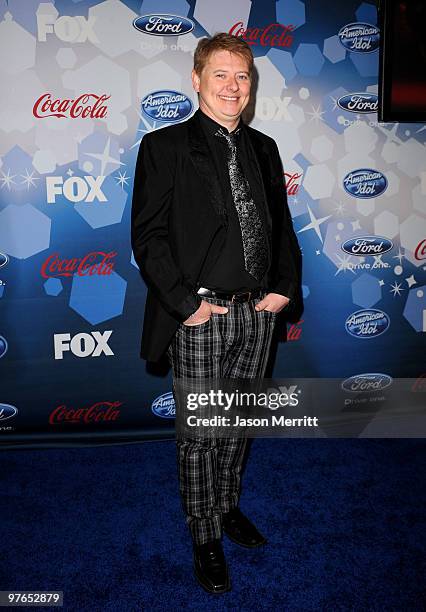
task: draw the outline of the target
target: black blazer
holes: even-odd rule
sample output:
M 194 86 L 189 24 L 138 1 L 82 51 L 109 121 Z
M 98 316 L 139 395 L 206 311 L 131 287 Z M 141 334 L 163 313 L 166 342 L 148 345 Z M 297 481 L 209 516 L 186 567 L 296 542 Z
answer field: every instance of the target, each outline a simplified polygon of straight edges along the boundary
M 187 319 L 199 306 L 201 299 L 196 295 L 197 283 L 203 271 L 214 262 L 214 255 L 219 253 L 225 239 L 227 228 L 226 216 L 222 214 L 224 197 L 217 174 L 199 118 L 196 114 L 187 121 L 146 134 L 141 143 L 136 164 L 132 206 L 131 237 L 134 256 L 148 288 L 142 336 L 141 357 L 151 361 L 158 361 L 166 350 L 180 323 Z M 276 143 L 273 139 L 246 125 L 252 146 L 254 159 L 262 177 L 272 264 L 268 276 L 268 290 L 290 297 L 291 305 L 285 311 L 293 314 L 292 320 L 298 320 L 302 310 L 301 279 L 301 253 L 293 228 L 283 181 L 283 171 Z

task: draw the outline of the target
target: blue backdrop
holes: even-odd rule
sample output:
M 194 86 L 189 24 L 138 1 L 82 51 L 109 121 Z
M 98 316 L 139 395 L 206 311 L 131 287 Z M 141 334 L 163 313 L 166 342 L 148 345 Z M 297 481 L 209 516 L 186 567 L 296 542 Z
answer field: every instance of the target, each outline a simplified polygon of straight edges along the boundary
M 190 81 L 193 51 L 200 38 L 223 30 L 245 38 L 252 48 L 259 79 L 245 120 L 276 139 L 283 161 L 290 208 L 303 253 L 305 312 L 302 320 L 288 328 L 288 341 L 279 345 L 273 375 L 279 377 L 378 377 L 379 384 L 395 377 L 421 377 L 424 372 L 424 333 L 426 329 L 426 174 L 425 125 L 377 123 L 378 51 L 379 34 L 375 3 L 350 0 L 340 4 L 327 0 L 216 0 L 72 1 L 0 0 L 0 47 L 2 88 L 0 94 L 0 373 L 0 433 L 3 444 L 134 439 L 173 436 L 174 415 L 170 372 L 148 369 L 138 355 L 146 290 L 130 253 L 129 224 L 135 158 L 143 134 L 189 118 L 198 106 Z

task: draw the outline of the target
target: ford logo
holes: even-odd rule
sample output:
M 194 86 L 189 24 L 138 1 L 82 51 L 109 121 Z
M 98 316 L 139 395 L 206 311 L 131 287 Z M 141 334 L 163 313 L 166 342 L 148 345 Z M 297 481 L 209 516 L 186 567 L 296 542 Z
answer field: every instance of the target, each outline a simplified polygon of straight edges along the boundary
M 0 268 L 1 268 L 7 264 L 9 260 L 8 256 L 5 254 L 0 252 Z
M 172 392 L 168 392 L 161 395 L 155 399 L 152 403 L 152 412 L 157 416 L 164 418 L 170 419 L 175 418 L 175 403 L 174 398 Z
M 344 380 L 341 384 L 341 388 L 346 391 L 356 393 L 362 393 L 376 391 L 381 391 L 392 384 L 392 378 L 386 374 L 378 373 L 367 373 L 355 375 Z
M 384 174 L 379 171 L 372 169 L 361 169 L 348 173 L 343 180 L 343 184 L 345 191 L 354 197 L 364 199 L 377 197 L 386 190 L 388 183 Z
M 0 337 L 0 358 L 2 358 L 6 353 L 8 349 L 8 344 L 5 338 L 1 336 Z
M 337 101 L 338 106 L 343 110 L 355 113 L 362 114 L 377 112 L 378 108 L 378 95 L 371 93 L 353 93 L 340 97 Z
M 194 29 L 194 22 L 185 17 L 168 14 L 149 14 L 134 19 L 133 24 L 134 27 L 141 32 L 156 36 L 178 36 L 186 34 L 190 32 Z
M 185 94 L 171 90 L 155 91 L 145 96 L 141 103 L 142 111 L 149 117 L 158 121 L 171 122 L 178 122 L 186 118 L 192 113 L 193 107 L 192 102 Z
M 360 237 L 356 237 L 346 240 L 341 246 L 342 250 L 348 254 L 356 256 L 381 255 L 389 251 L 393 248 L 393 244 L 391 240 L 383 237 L 373 236 L 364 236 Z
M 390 325 L 390 318 L 385 312 L 375 309 L 365 309 L 352 313 L 347 319 L 345 323 L 345 328 L 348 333 L 356 338 L 367 339 L 378 336 L 386 332 Z
M 18 411 L 16 407 L 13 406 L 8 404 L 0 403 L 0 421 L 5 420 L 11 418 L 16 415 Z
M 339 32 L 338 35 L 340 41 L 343 46 L 350 51 L 361 53 L 369 53 L 378 49 L 379 45 L 379 38 L 380 32 L 379 28 L 374 25 L 366 23 L 351 23 L 342 27 Z

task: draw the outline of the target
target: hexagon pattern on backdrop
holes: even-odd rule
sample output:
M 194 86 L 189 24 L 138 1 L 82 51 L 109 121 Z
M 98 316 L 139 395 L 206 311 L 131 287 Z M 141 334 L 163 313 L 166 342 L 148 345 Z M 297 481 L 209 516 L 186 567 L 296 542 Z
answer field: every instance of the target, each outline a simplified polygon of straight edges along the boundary
M 124 304 L 127 282 L 120 276 L 113 271 L 109 276 L 74 276 L 73 279 L 69 303 L 70 307 L 86 320 L 93 325 L 97 324 L 118 316 L 122 314 Z
M 48 248 L 50 244 L 50 240 L 51 220 L 43 213 L 30 204 L 18 206 L 12 204 L 0 211 L 0 242 L 2 250 L 9 255 L 19 259 L 26 259 Z
M 42 296 L 39 303 L 58 310 L 65 323 L 75 319 L 95 326 L 123 314 L 127 283 L 141 283 L 130 247 L 129 226 L 131 192 L 138 145 L 145 134 L 169 125 L 146 117 L 141 109 L 141 99 L 156 90 L 183 92 L 197 106 L 197 96 L 192 89 L 190 77 L 194 49 L 202 36 L 218 31 L 229 31 L 233 25 L 261 29 L 274 22 L 294 26 L 292 44 L 286 47 L 257 41 L 252 45 L 259 82 L 245 114 L 250 125 L 276 140 L 286 175 L 273 177 L 291 184 L 287 200 L 303 254 L 306 331 L 300 340 L 311 351 L 312 312 L 319 312 L 318 292 L 313 290 L 314 284 L 327 283 L 333 298 L 336 337 L 346 335 L 340 316 L 345 299 L 358 308 L 381 308 L 392 318 L 392 333 L 420 334 L 426 331 L 425 279 L 426 211 L 426 131 L 421 124 L 378 124 L 376 113 L 365 113 L 343 108 L 341 97 L 356 93 L 378 93 L 378 53 L 352 53 L 341 44 L 337 29 L 350 22 L 377 23 L 377 10 L 373 0 L 336 3 L 334 19 L 320 13 L 314 0 L 282 0 L 266 2 L 212 0 L 142 0 L 128 5 L 120 0 L 75 0 L 62 3 L 36 0 L 0 0 L 0 48 L 2 52 L 0 109 L 0 251 L 12 256 L 8 265 L 0 269 L 0 296 L 6 307 L 20 285 Z M 45 279 L 39 273 L 39 264 L 50 253 L 57 252 L 61 258 L 81 258 L 91 251 L 116 251 L 120 272 Z M 56 99 L 73 99 L 86 92 L 109 95 L 106 118 L 35 117 L 32 111 L 35 101 L 47 91 Z M 178 36 L 151 36 L 132 27 L 136 16 L 151 13 L 169 13 L 188 17 L 195 22 L 191 33 Z M 83 179 L 88 176 L 100 182 L 104 200 L 71 202 L 61 193 L 54 202 L 46 202 L 47 186 L 52 177 L 63 185 L 70 177 Z M 353 197 L 343 187 L 343 177 L 362 168 L 381 171 L 387 179 L 387 190 L 370 198 Z M 392 241 L 393 247 L 385 254 L 357 256 L 341 248 L 351 239 L 380 235 Z M 69 40 L 69 31 L 53 26 L 62 15 L 69 15 L 67 26 L 82 34 L 82 40 Z M 377 343 L 372 339 L 366 355 L 366 368 L 377 361 Z M 48 17 L 52 26 L 44 38 L 37 29 L 37 17 Z M 93 33 L 87 37 L 80 25 L 89 19 Z M 321 368 L 328 368 L 328 360 L 319 360 Z

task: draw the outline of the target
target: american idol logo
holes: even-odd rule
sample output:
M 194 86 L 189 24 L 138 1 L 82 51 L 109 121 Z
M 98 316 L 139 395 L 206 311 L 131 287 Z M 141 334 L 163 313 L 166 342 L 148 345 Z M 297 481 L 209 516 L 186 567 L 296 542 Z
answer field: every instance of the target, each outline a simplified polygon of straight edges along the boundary
M 194 28 L 195 23 L 185 17 L 168 14 L 149 14 L 136 18 L 133 22 L 134 27 L 141 32 L 156 36 L 180 36 L 191 32 Z
M 359 114 L 364 114 L 377 112 L 378 108 L 378 95 L 371 93 L 352 93 L 340 97 L 337 101 L 338 106 L 343 110 Z
M 172 392 L 168 392 L 161 395 L 155 399 L 152 403 L 152 412 L 157 416 L 170 419 L 175 418 L 175 403 L 174 398 Z
M 385 312 L 375 309 L 365 309 L 352 313 L 347 319 L 345 323 L 346 332 L 355 337 L 360 339 L 376 337 L 386 332 L 390 324 L 390 318 Z
M 385 191 L 388 185 L 388 182 L 384 174 L 379 171 L 372 169 L 360 169 L 349 173 L 343 178 L 343 184 L 345 191 L 354 197 L 364 199 L 377 197 Z
M 342 27 L 339 32 L 338 35 L 340 41 L 343 46 L 350 51 L 361 53 L 369 53 L 378 49 L 379 45 L 379 38 L 380 32 L 379 28 L 371 24 L 358 22 L 348 24 Z
M 360 237 L 354 237 L 344 242 L 341 246 L 342 250 L 351 255 L 358 256 L 381 255 L 389 251 L 393 248 L 393 244 L 391 240 L 383 237 L 373 236 L 364 236 Z
M 381 391 L 392 384 L 392 379 L 389 375 L 380 373 L 366 373 L 352 376 L 344 380 L 341 384 L 341 388 L 346 391 L 356 393 L 363 393 L 377 391 Z
M 0 421 L 3 421 L 10 418 L 14 417 L 17 413 L 18 412 L 17 408 L 13 406 L 8 404 L 0 403 Z
M 0 252 L 0 268 L 4 267 L 8 263 L 9 259 L 7 255 L 3 253 Z
M 3 336 L 0 336 L 0 358 L 2 358 L 6 353 L 8 349 L 8 344 L 6 340 Z
M 181 121 L 190 115 L 193 109 L 192 102 L 185 94 L 171 90 L 151 92 L 142 100 L 141 105 L 142 111 L 149 117 L 158 121 L 171 122 L 177 122 Z

